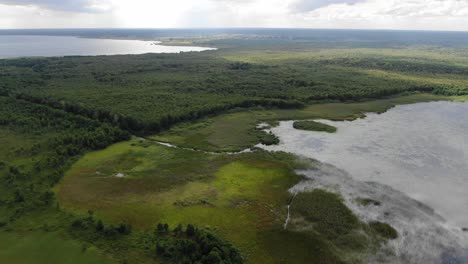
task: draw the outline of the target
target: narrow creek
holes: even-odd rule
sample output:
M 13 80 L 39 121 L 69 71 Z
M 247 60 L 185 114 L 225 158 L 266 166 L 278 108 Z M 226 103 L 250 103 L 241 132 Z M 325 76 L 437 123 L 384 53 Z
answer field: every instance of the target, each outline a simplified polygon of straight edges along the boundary
M 253 150 L 249 148 L 241 151 L 233 152 L 221 152 L 223 151 L 217 152 L 208 151 L 192 148 L 179 146 L 168 143 L 146 138 L 139 138 L 141 139 L 149 141 L 156 144 L 171 148 L 175 148 L 183 150 L 198 152 L 207 154 L 218 155 L 224 154 L 231 155 L 237 155 L 245 153 L 253 152 Z
M 284 230 L 286 230 L 290 219 L 290 209 L 295 197 L 296 197 L 297 193 L 298 192 L 295 192 L 292 197 L 288 205 L 287 206 L 287 216 L 286 218 L 283 226 Z

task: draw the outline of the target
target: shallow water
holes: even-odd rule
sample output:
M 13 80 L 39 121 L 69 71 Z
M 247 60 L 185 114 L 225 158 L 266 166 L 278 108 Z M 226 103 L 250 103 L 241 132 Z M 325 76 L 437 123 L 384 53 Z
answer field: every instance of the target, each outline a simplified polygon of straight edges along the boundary
M 0 58 L 30 57 L 71 56 L 78 55 L 83 56 L 106 55 L 140 54 L 149 53 L 172 53 L 213 50 L 214 48 L 181 46 L 168 46 L 158 45 L 158 42 L 152 41 L 128 40 L 102 39 L 81 38 L 65 36 L 34 36 L 0 35 Z
M 365 220 L 377 220 L 389 222 L 402 234 L 401 238 L 392 243 L 401 263 L 467 263 L 466 255 L 463 251 L 468 245 L 468 234 L 460 229 L 468 226 L 468 103 L 452 102 L 432 102 L 398 106 L 382 114 L 368 114 L 366 118 L 353 121 L 336 122 L 323 120 L 323 122 L 338 127 L 336 134 L 296 130 L 292 126 L 292 121 L 281 122 L 279 126 L 272 129 L 273 133 L 280 137 L 281 143 L 276 146 L 261 146 L 269 150 L 281 150 L 316 159 L 326 164 L 317 170 L 301 172 L 311 180 L 305 181 L 292 189 L 292 191 L 316 187 L 335 189 L 342 194 L 350 207 Z M 382 206 L 363 207 L 354 202 L 357 197 L 372 198 L 382 202 Z

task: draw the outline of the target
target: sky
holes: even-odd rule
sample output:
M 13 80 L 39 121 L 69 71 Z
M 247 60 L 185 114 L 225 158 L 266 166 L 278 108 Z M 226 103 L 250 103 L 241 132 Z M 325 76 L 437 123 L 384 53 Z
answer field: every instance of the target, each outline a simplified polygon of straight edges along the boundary
M 205 28 L 238 27 L 301 28 L 330 28 L 363 29 L 447 30 L 468 31 L 468 0 L 0 0 L 0 28 L 6 29 L 25 28 Z

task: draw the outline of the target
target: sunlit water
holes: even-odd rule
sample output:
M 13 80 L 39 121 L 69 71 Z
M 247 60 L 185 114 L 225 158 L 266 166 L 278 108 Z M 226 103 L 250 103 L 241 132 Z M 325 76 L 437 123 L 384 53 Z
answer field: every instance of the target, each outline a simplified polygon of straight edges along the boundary
M 79 55 L 82 56 L 107 55 L 141 54 L 148 53 L 172 53 L 213 50 L 213 48 L 201 47 L 179 46 L 169 46 L 159 45 L 158 42 L 152 41 L 128 40 L 102 39 L 96 39 L 82 38 L 63 36 L 27 36 L 5 35 L 0 35 L 0 58 L 30 57 L 69 56 Z
M 341 193 L 348 205 L 364 220 L 377 220 L 391 223 L 401 234 L 400 238 L 389 245 L 396 254 L 400 263 L 468 263 L 465 250 L 468 245 L 468 233 L 461 230 L 468 225 L 468 103 L 446 102 L 432 102 L 398 106 L 382 114 L 368 114 L 366 118 L 353 121 L 336 122 L 323 120 L 323 122 L 337 127 L 338 131 L 334 134 L 296 130 L 292 126 L 292 121 L 281 122 L 279 126 L 271 129 L 281 140 L 280 145 L 264 147 L 269 150 L 281 150 L 316 159 L 324 163 L 317 170 L 300 172 L 308 178 L 293 188 L 293 192 L 319 187 L 335 190 Z M 382 206 L 362 206 L 355 201 L 358 197 L 370 198 L 381 201 Z M 385 262 L 394 263 L 396 259 L 390 259 Z

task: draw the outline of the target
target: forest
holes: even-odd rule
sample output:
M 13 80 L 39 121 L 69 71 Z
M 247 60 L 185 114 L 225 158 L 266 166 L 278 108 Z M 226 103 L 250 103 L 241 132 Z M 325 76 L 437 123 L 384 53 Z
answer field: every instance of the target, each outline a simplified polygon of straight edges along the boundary
M 406 92 L 428 92 L 444 95 L 463 95 L 467 93 L 464 77 L 467 73 L 467 59 L 459 56 L 456 62 L 451 59 L 456 56 L 456 50 L 434 50 L 419 48 L 413 55 L 413 46 L 401 50 L 361 49 L 321 49 L 305 42 L 302 48 L 284 49 L 284 41 L 260 40 L 268 43 L 271 50 L 261 51 L 254 45 L 245 47 L 241 45 L 228 48 L 200 53 L 174 54 L 150 54 L 131 56 L 110 56 L 20 59 L 1 60 L 0 65 L 0 90 L 2 94 L 59 109 L 116 125 L 125 130 L 146 135 L 167 129 L 173 124 L 223 112 L 236 108 L 262 107 L 267 108 L 297 108 L 319 101 L 353 101 L 394 95 Z M 231 46 L 241 43 L 245 45 L 250 40 L 226 39 Z M 217 45 L 219 41 L 211 40 L 206 43 Z

